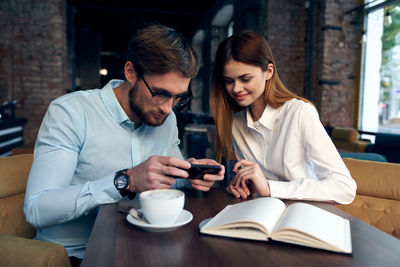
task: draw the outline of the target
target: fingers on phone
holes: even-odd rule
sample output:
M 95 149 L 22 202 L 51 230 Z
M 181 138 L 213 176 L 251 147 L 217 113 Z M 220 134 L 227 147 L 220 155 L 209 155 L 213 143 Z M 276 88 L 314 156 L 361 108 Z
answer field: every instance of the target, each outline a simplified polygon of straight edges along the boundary
M 203 176 L 203 180 L 208 181 L 220 181 L 224 179 L 224 176 L 219 175 L 215 174 L 204 174 Z
M 191 165 L 189 162 L 181 159 L 169 156 L 161 156 L 160 158 L 160 162 L 164 165 L 177 168 L 184 169 L 189 169 Z
M 175 178 L 166 176 L 163 180 L 160 181 L 160 184 L 164 184 L 170 186 L 173 184 L 174 184 L 175 180 Z
M 189 181 L 191 182 L 193 188 L 194 188 L 201 191 L 209 191 L 209 190 L 214 183 L 213 181 L 206 181 L 198 179 L 194 179 Z

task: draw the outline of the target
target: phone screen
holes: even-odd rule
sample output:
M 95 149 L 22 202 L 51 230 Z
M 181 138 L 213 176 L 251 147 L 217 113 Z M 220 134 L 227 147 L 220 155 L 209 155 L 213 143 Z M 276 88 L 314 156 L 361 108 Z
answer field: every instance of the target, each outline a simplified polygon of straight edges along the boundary
M 217 165 L 207 165 L 191 164 L 191 168 L 188 170 L 189 174 L 189 178 L 187 179 L 203 179 L 204 174 L 216 174 L 221 170 L 221 166 Z

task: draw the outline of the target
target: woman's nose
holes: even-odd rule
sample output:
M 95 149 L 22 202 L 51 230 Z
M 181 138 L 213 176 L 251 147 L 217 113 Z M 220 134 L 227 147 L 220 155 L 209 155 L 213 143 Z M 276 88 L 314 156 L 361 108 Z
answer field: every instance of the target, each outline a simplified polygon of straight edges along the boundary
M 243 89 L 242 85 L 240 83 L 236 82 L 235 81 L 232 85 L 232 93 L 236 93 L 235 94 L 242 91 Z

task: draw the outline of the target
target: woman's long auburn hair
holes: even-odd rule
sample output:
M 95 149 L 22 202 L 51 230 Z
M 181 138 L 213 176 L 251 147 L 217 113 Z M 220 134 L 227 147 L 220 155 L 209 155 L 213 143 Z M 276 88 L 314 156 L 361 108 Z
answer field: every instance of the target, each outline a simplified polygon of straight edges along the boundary
M 238 105 L 230 96 L 225 88 L 223 76 L 224 67 L 227 62 L 231 60 L 254 66 L 259 67 L 265 72 L 270 62 L 274 67 L 274 72 L 272 76 L 266 83 L 264 94 L 265 102 L 274 109 L 278 108 L 288 101 L 294 98 L 308 102 L 309 101 L 297 95 L 290 91 L 284 86 L 279 77 L 275 66 L 276 66 L 271 50 L 267 42 L 263 36 L 254 32 L 249 31 L 245 31 L 234 35 L 226 39 L 218 46 L 211 83 L 211 88 L 210 105 L 216 128 L 217 133 L 216 138 L 216 152 L 217 160 L 220 161 L 224 155 L 228 160 L 233 158 L 232 139 L 232 120 L 233 114 L 245 108 Z

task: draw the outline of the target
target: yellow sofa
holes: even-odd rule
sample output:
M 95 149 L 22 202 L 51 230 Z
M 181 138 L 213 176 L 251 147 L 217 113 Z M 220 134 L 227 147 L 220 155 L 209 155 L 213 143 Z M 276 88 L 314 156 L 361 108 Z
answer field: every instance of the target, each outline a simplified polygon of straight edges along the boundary
M 9 267 L 18 266 L 22 266 L 26 267 L 33 266 L 39 266 L 70 267 L 69 259 L 66 251 L 63 246 L 53 243 L 32 239 L 35 235 L 35 229 L 26 222 L 24 212 L 23 214 L 24 199 L 27 180 L 33 159 L 33 154 L 20 155 L 0 158 L 0 266 L 5 266 Z
M 344 161 L 352 176 L 357 183 L 357 193 L 353 202 L 348 205 L 337 205 L 337 208 L 341 209 L 350 214 L 381 230 L 400 239 L 400 164 L 392 163 L 370 161 L 347 158 L 343 158 Z
M 331 133 L 331 137 L 333 142 L 338 150 L 342 152 L 365 152 L 366 150 L 366 146 L 371 142 L 367 140 L 360 140 L 358 131 L 354 128 L 350 127 L 334 127 Z

